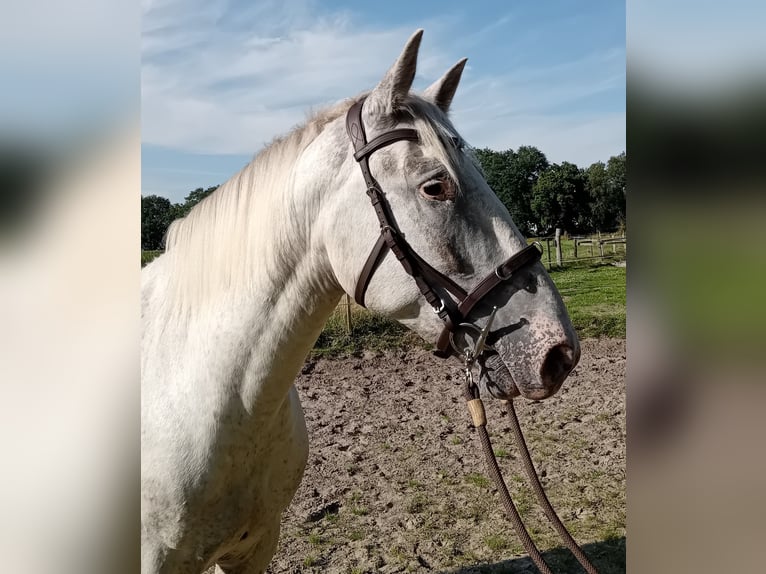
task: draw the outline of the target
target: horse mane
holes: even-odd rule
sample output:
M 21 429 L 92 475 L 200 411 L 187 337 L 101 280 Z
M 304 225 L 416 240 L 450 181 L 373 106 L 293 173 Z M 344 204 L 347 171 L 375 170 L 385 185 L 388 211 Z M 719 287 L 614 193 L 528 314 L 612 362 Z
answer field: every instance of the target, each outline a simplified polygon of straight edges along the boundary
M 346 113 L 351 106 L 368 93 L 363 94 L 316 111 L 307 121 L 269 143 L 240 171 L 192 208 L 186 216 L 173 222 L 166 235 L 165 264 L 170 266 L 171 300 L 187 309 L 207 296 L 234 288 L 248 288 L 257 275 L 268 280 L 286 282 L 285 272 L 295 260 L 291 255 L 301 248 L 301 240 L 309 230 L 305 229 L 305 214 L 300 213 L 289 194 L 284 192 L 292 183 L 292 167 L 306 148 L 318 137 L 327 125 Z M 402 118 L 413 122 L 423 148 L 446 167 L 459 189 L 458 167 L 459 163 L 458 151 L 452 143 L 458 136 L 445 114 L 435 106 L 412 93 L 402 104 L 398 111 Z M 274 257 L 272 261 L 265 261 L 262 253 L 253 253 L 254 238 L 260 239 Z M 281 221 L 273 216 L 288 213 L 291 221 Z M 263 190 L 281 190 L 277 193 L 267 193 Z

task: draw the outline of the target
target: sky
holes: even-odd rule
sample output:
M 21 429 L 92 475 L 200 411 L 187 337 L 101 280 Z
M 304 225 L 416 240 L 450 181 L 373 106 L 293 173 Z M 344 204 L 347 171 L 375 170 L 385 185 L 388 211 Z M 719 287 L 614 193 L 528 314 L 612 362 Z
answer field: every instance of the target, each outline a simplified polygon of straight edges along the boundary
M 347 0 L 143 0 L 142 47 L 142 195 L 157 194 L 179 203 L 193 189 L 223 183 L 251 160 L 255 154 L 277 136 L 303 122 L 311 111 L 374 87 L 401 52 L 406 41 L 417 28 L 425 29 L 413 90 L 423 90 L 463 56 L 469 60 L 451 108 L 452 122 L 470 145 L 501 150 L 534 144 L 553 162 L 569 161 L 584 167 L 625 151 L 625 3 L 611 0 L 580 2 L 565 0 L 497 2 L 473 0 L 354 2 Z

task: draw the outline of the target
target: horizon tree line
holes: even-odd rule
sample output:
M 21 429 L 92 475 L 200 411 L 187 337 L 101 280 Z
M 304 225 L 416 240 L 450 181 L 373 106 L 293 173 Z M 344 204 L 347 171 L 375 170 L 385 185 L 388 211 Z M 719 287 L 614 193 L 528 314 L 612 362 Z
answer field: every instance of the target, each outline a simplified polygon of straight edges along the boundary
M 571 235 L 613 231 L 626 228 L 626 151 L 612 157 L 606 162 L 595 162 L 585 169 L 569 162 L 550 163 L 542 151 L 533 146 L 521 146 L 516 150 L 497 151 L 486 148 L 473 150 L 489 185 L 508 210 L 516 225 L 525 236 L 549 236 L 556 227 Z M 164 248 L 164 238 L 171 221 L 186 215 L 198 203 L 217 189 L 217 185 L 206 188 L 199 187 L 189 193 L 182 203 L 173 203 L 165 197 L 155 195 L 141 196 L 141 250 L 159 250 Z

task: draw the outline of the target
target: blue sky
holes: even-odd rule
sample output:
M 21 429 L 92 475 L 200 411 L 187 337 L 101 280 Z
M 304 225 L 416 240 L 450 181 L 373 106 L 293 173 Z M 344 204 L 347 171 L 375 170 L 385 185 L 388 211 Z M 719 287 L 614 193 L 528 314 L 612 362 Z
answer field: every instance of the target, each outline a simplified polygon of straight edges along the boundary
M 401 1 L 371 2 L 291 0 L 143 0 L 142 83 L 142 193 L 163 195 L 178 203 L 194 188 L 223 183 L 251 159 L 263 146 L 305 119 L 309 111 L 373 87 L 398 55 L 407 39 L 417 28 L 425 28 L 414 89 L 423 89 L 461 58 L 469 59 L 451 111 L 456 127 L 471 145 L 501 150 L 535 144 L 554 162 L 569 161 L 585 166 L 625 150 L 625 3 L 613 0 L 578 2 L 565 0 L 500 2 L 476 1 Z

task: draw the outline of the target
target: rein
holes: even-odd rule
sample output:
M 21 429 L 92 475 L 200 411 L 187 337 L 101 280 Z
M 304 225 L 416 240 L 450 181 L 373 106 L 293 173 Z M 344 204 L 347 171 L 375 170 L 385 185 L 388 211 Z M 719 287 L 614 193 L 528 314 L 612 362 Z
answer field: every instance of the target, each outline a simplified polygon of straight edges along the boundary
M 485 326 L 481 328 L 466 320 L 473 308 L 500 284 L 510 279 L 517 270 L 540 259 L 543 250 L 539 244 L 529 245 L 506 260 L 468 292 L 422 259 L 408 243 L 393 221 L 391 209 L 379 184 L 370 171 L 368 158 L 376 151 L 398 141 L 419 141 L 417 130 L 406 128 L 390 130 L 368 142 L 362 119 L 362 109 L 365 99 L 363 98 L 349 108 L 346 118 L 346 127 L 354 149 L 354 159 L 359 163 L 367 188 L 366 192 L 376 213 L 380 226 L 380 235 L 365 263 L 356 285 L 354 298 L 357 303 L 364 307 L 365 294 L 373 274 L 389 251 L 393 253 L 404 269 L 415 281 L 420 291 L 445 325 L 436 345 L 436 355 L 445 358 L 454 355 L 463 360 L 465 368 L 464 396 L 483 449 L 487 470 L 500 494 L 505 509 L 525 549 L 542 574 L 553 574 L 527 531 L 512 500 L 497 463 L 486 427 L 486 413 L 471 371 L 476 361 L 489 346 L 485 344 L 497 309 L 493 309 Z M 541 485 L 522 434 L 512 401 L 504 401 L 507 406 L 513 432 L 521 453 L 526 472 L 544 512 L 567 546 L 588 574 L 599 574 L 555 513 Z M 453 338 L 458 329 L 479 331 L 478 337 L 473 345 L 466 340 L 467 348 L 459 349 Z M 445 291 L 456 299 L 457 303 L 450 297 L 439 293 Z
M 492 479 L 499 494 L 506 513 L 514 528 L 525 550 L 542 574 L 553 574 L 551 568 L 545 561 L 528 532 L 513 502 L 495 456 L 486 426 L 487 422 L 485 409 L 472 375 L 473 360 L 469 351 L 469 359 L 466 363 L 463 393 L 473 424 L 476 429 L 484 455 L 486 470 Z M 519 423 L 512 399 L 503 402 L 507 408 L 513 435 L 519 449 L 525 471 L 539 503 L 549 521 L 565 544 L 588 574 L 598 574 L 598 572 L 566 528 L 554 510 L 544 490 L 536 471 Z

